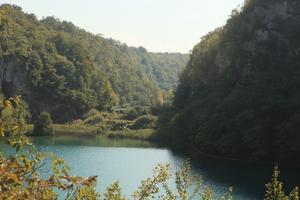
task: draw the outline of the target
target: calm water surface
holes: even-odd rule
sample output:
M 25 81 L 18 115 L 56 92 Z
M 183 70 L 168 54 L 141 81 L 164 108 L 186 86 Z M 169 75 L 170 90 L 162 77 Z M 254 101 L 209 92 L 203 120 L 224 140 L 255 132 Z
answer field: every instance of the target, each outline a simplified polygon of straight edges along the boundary
M 86 177 L 92 175 L 98 175 L 97 190 L 102 193 L 108 185 L 119 179 L 122 189 L 122 193 L 130 198 L 132 193 L 139 185 L 141 180 L 152 175 L 152 169 L 159 163 L 170 163 L 174 170 L 180 168 L 186 157 L 181 155 L 177 155 L 168 149 L 159 147 L 146 141 L 140 141 L 125 139 L 120 140 L 114 139 L 109 139 L 102 136 L 92 137 L 62 136 L 53 136 L 49 137 L 35 137 L 31 139 L 41 151 L 53 152 L 60 157 L 63 157 L 72 168 L 72 174 Z M 264 184 L 268 181 L 271 175 L 272 166 L 253 165 L 212 160 L 204 161 L 192 161 L 192 172 L 202 176 L 204 180 L 203 187 L 209 186 L 214 191 L 215 197 L 219 197 L 226 192 L 231 185 L 234 189 L 233 195 L 236 200 L 250 200 L 263 199 Z M 282 169 L 282 179 L 289 182 L 291 186 L 300 185 L 300 173 L 296 170 L 288 170 Z M 47 174 L 46 168 L 43 172 Z

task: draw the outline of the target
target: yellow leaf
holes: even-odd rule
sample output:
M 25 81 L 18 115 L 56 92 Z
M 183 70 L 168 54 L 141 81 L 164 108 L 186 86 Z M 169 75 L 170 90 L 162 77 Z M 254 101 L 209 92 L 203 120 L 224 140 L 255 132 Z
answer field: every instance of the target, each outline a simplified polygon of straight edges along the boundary
M 19 105 L 20 101 L 21 103 L 21 98 L 20 100 L 21 96 L 19 95 L 15 97 L 14 100 L 17 105 Z
M 12 131 L 17 131 L 15 130 L 19 129 L 19 126 L 15 125 L 12 127 Z
M 11 101 L 7 100 L 5 100 L 4 103 L 4 107 L 7 107 L 12 108 L 12 106 Z
M 3 138 L 4 134 L 5 129 L 4 128 L 0 126 L 0 136 L 2 136 Z

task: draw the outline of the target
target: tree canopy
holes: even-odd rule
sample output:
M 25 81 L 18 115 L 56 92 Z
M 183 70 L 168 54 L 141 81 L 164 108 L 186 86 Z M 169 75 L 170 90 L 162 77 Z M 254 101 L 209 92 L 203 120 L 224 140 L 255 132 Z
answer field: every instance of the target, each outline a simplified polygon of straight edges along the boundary
M 77 27 L 70 22 L 62 21 L 53 17 L 49 17 L 39 20 L 32 14 L 24 13 L 20 7 L 3 3 L 0 7 L 0 69 L 3 73 L 0 78 L 3 82 L 1 88 L 6 96 L 21 94 L 28 103 L 34 117 L 43 110 L 50 112 L 55 121 L 65 121 L 79 117 L 92 108 L 102 110 L 118 104 L 124 104 L 153 105 L 157 104 L 162 93 L 174 88 L 177 82 L 179 74 L 187 63 L 188 55 L 167 53 L 150 53 L 143 47 L 136 48 L 128 46 L 112 39 L 106 39 L 99 35 L 95 35 Z
M 300 100 L 299 88 L 300 84 L 300 58 L 299 54 L 300 42 L 299 38 L 300 32 L 300 18 L 298 14 L 300 10 L 300 3 L 294 0 L 286 1 L 279 1 L 261 0 L 259 1 L 246 1 L 244 6 L 239 10 L 234 10 L 226 25 L 217 29 L 203 37 L 200 43 L 195 46 L 192 52 L 191 59 L 180 77 L 180 83 L 175 93 L 174 104 L 174 111 L 169 120 L 170 131 L 173 143 L 205 152 L 239 158 L 249 158 L 255 160 L 280 161 L 289 161 L 294 162 L 294 158 L 300 156 L 299 132 Z

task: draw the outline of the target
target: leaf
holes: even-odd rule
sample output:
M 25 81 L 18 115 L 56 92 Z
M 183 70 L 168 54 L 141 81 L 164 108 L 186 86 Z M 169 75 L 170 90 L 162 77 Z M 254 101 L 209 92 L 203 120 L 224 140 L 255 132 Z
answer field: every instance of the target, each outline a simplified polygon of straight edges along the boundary
M 1 125 L 0 128 L 0 136 L 3 136 L 1 137 L 5 136 L 5 130 Z
M 15 131 L 19 129 L 19 126 L 15 125 L 12 127 L 12 131 Z
M 10 100 L 5 100 L 4 103 L 4 107 L 12 108 L 12 104 Z

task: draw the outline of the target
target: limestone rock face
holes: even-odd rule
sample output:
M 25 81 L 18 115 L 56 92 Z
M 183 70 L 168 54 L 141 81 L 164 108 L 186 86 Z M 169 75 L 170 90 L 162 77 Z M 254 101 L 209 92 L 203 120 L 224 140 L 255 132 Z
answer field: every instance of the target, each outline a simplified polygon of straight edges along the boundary
M 294 31 L 291 27 L 300 27 L 300 1 L 292 0 L 285 1 L 281 0 L 267 1 L 269 0 L 263 0 L 254 2 L 252 7 L 246 9 L 242 15 L 238 16 L 239 20 L 239 25 L 238 33 L 236 33 L 237 39 L 240 43 L 240 52 L 237 53 L 243 55 L 244 63 L 239 62 L 240 58 L 236 57 L 236 52 L 232 55 L 230 54 L 230 50 L 234 48 L 235 52 L 238 47 L 230 47 L 231 40 L 223 42 L 217 48 L 214 65 L 219 69 L 217 71 L 221 73 L 227 68 L 234 66 L 240 69 L 241 76 L 249 76 L 256 70 L 254 65 L 251 65 L 251 60 L 259 53 L 257 50 L 265 47 L 268 48 L 269 44 L 276 44 L 273 46 L 283 47 L 291 51 L 292 54 L 299 54 L 300 50 L 300 47 L 294 50 L 291 48 L 294 44 L 291 36 Z M 247 38 L 239 38 L 238 35 L 247 35 Z M 289 35 L 286 30 L 291 30 Z M 226 36 L 227 30 L 224 30 Z M 234 37 L 229 39 L 234 40 Z M 250 61 L 244 61 L 248 59 Z M 231 35 L 235 34 L 230 33 Z
M 0 87 L 1 89 L 7 97 L 9 97 L 17 95 L 21 95 L 27 97 L 29 97 L 31 93 L 28 82 L 27 74 L 26 73 L 22 68 L 20 62 L 15 59 L 0 59 Z
M 29 77 L 27 73 L 22 64 L 22 62 L 14 58 L 10 58 L 8 59 L 0 59 L 0 86 L 1 90 L 7 98 L 12 97 L 17 95 L 21 95 L 24 100 L 29 103 L 28 105 L 30 110 L 32 114 L 36 115 L 43 111 L 52 112 L 59 112 L 59 108 L 60 109 L 59 105 L 54 105 L 49 102 L 44 101 L 40 99 L 39 95 L 35 89 L 31 86 Z M 59 117 L 56 118 L 60 119 Z
M 185 88 L 189 88 L 191 94 L 187 95 L 189 99 L 196 96 L 202 88 L 216 81 L 221 77 L 229 77 L 233 85 L 239 85 L 243 82 L 251 81 L 259 71 L 267 68 L 271 71 L 279 66 L 287 66 L 289 61 L 297 59 L 300 54 L 300 0 L 248 0 L 243 8 L 239 11 L 232 12 L 232 15 L 225 26 L 216 29 L 202 38 L 202 41 L 195 46 L 191 55 L 190 61 L 181 78 L 183 80 Z

